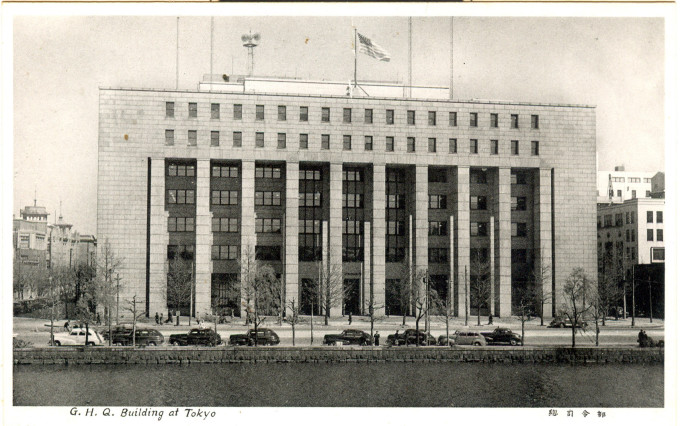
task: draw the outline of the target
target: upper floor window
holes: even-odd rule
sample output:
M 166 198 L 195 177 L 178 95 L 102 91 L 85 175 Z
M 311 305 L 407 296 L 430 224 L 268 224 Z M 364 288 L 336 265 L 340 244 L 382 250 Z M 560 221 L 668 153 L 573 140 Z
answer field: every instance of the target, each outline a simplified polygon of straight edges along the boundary
M 258 147 L 264 147 L 264 133 L 262 132 L 256 132 L 256 137 L 255 146 Z
M 519 121 L 518 114 L 511 114 L 511 128 L 516 129 L 520 128 L 519 127 Z
M 211 131 L 211 146 L 215 147 L 219 146 L 219 131 Z
M 241 120 L 242 118 L 242 105 L 240 104 L 234 104 L 233 117 L 234 120 Z
M 195 177 L 195 165 L 188 165 L 176 163 L 171 163 L 168 164 L 167 172 L 167 176 L 178 177 Z
M 478 114 L 474 112 L 473 112 L 471 113 L 470 114 L 470 127 L 477 127 L 478 123 Z
M 256 120 L 264 120 L 264 105 L 256 105 Z
M 663 211 L 657 211 L 656 214 L 656 222 L 659 223 L 663 223 Z
M 195 130 L 188 130 L 188 145 L 191 146 L 197 146 L 197 131 Z
M 531 128 L 534 129 L 538 129 L 539 127 L 539 116 L 537 115 L 531 115 Z
M 211 119 L 220 119 L 220 104 L 218 103 L 212 103 L 211 106 Z
M 329 150 L 330 148 L 330 135 L 326 134 L 322 134 L 321 137 L 321 149 L 324 150 Z
M 663 242 L 663 229 L 657 229 L 656 231 L 657 237 L 657 241 L 661 242 L 662 240 Z
M 437 152 L 436 143 L 436 138 L 428 138 L 428 152 L 435 153 Z
M 317 181 L 321 180 L 321 171 L 319 170 L 312 169 L 309 169 L 305 170 L 300 170 L 299 175 L 300 180 L 308 180 L 308 181 L 312 180 Z
M 647 223 L 653 223 L 654 221 L 654 212 L 652 211 L 647 211 Z
M 239 178 L 239 166 L 213 165 L 211 168 L 211 173 L 212 177 L 223 178 Z
M 346 169 L 348 170 L 343 170 L 343 181 L 346 181 L 359 182 L 363 181 L 363 175 L 361 170 L 353 169 Z
M 470 153 L 473 154 L 478 154 L 478 140 L 476 139 L 470 139 Z
M 168 217 L 168 232 L 194 232 L 194 217 Z
M 286 106 L 280 105 L 278 107 L 278 111 L 277 118 L 278 116 L 278 121 L 286 121 L 287 117 L 286 112 Z
M 394 150 L 394 137 L 392 136 L 387 136 L 386 139 L 386 151 L 389 152 L 393 152 Z
M 255 178 L 274 179 L 280 179 L 282 174 L 281 171 L 281 167 L 275 166 L 257 166 L 255 169 Z
M 428 234 L 431 236 L 443 236 L 447 235 L 447 221 L 430 221 L 429 223 L 429 227 Z
M 513 196 L 512 198 L 511 196 L 511 210 L 516 211 L 525 211 L 527 206 L 526 201 L 526 197 L 517 197 Z
M 407 137 L 407 152 L 415 152 L 415 137 Z
M 343 150 L 351 150 L 351 136 L 349 135 L 343 135 Z
M 307 122 L 308 120 L 308 107 L 306 106 L 301 106 L 300 109 L 300 115 L 299 120 L 302 122 Z
M 389 109 L 387 110 L 386 111 L 386 124 L 390 125 L 394 124 L 394 110 L 390 109 Z
M 629 177 L 629 182 L 632 183 L 640 183 L 641 181 L 642 180 L 638 177 L 631 177 L 630 179 Z
M 174 118 L 175 114 L 175 106 L 174 102 L 166 102 L 166 117 L 169 118 Z
M 454 127 L 458 126 L 457 125 L 457 112 L 449 112 L 449 126 Z
M 194 190 L 171 189 L 167 191 L 168 199 L 168 204 L 194 204 L 195 200 L 195 194 Z
M 486 184 L 487 182 L 486 174 L 483 170 L 477 169 L 471 169 L 470 172 L 470 183 L 479 184 Z
M 352 112 L 351 108 L 343 108 L 343 122 L 346 123 L 351 123 L 352 119 Z
M 539 141 L 532 141 L 531 144 L 531 154 L 534 156 L 538 156 L 539 154 Z
M 512 140 L 511 143 L 511 155 L 519 155 L 519 141 L 515 140 Z
M 322 107 L 321 112 L 321 121 L 324 122 L 330 122 L 330 108 L 328 107 Z
M 365 136 L 365 150 L 368 151 L 372 151 L 373 149 L 373 137 L 371 136 Z
M 278 133 L 277 138 L 277 147 L 280 149 L 285 149 L 286 147 L 286 134 L 284 133 Z
M 498 140 L 491 140 L 490 143 L 490 154 L 493 155 L 498 155 Z
M 216 205 L 238 205 L 238 201 L 239 195 L 238 191 L 232 190 L 212 190 L 211 193 L 211 204 Z
M 455 138 L 450 138 L 449 141 L 449 153 L 457 153 L 457 139 Z
M 526 237 L 527 235 L 527 225 L 526 223 L 516 222 L 512 222 L 511 225 L 511 236 L 514 237 Z
M 308 134 L 301 134 L 299 135 L 300 141 L 299 139 L 300 145 L 300 149 L 308 149 Z
M 189 103 L 188 106 L 188 114 L 189 118 L 196 118 L 197 116 L 197 103 Z
M 281 233 L 281 219 L 277 218 L 255 218 L 255 233 Z
M 436 126 L 437 122 L 436 111 L 428 111 L 428 125 L 432 126 Z
M 491 113 L 490 116 L 490 127 L 493 128 L 497 128 L 498 126 L 498 114 L 496 113 Z
M 511 184 L 527 184 L 528 179 L 526 174 L 521 172 L 511 172 Z
M 255 191 L 255 206 L 281 206 L 281 193 L 277 191 Z
M 233 132 L 233 146 L 236 147 L 241 147 L 242 145 L 242 133 L 240 132 Z
M 372 124 L 373 122 L 373 110 L 371 109 L 365 109 L 364 120 L 365 123 L 368 124 Z
M 470 222 L 470 236 L 488 236 L 488 223 L 484 222 Z
M 212 232 L 220 232 L 235 233 L 239 232 L 238 218 L 227 218 L 213 217 L 212 220 Z
M 168 129 L 166 129 L 165 132 L 165 144 L 169 146 L 175 145 L 174 144 L 174 130 Z
M 430 194 L 429 197 L 429 201 L 428 205 L 430 209 L 446 209 L 447 204 L 446 199 L 447 199 L 446 195 L 434 194 Z
M 407 124 L 410 125 L 415 125 L 415 110 L 408 110 L 407 113 Z
M 312 193 L 299 193 L 299 199 L 300 207 L 321 207 L 321 192 L 314 192 Z
M 445 168 L 428 168 L 428 182 L 433 183 L 447 183 L 447 172 Z
M 486 196 L 470 196 L 470 210 L 486 210 L 487 208 L 487 200 Z

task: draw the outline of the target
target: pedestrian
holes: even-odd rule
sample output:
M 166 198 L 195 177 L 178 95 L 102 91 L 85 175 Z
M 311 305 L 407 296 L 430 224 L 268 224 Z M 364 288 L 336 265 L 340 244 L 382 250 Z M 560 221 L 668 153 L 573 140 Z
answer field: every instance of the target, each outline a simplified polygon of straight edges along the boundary
M 169 310 L 168 313 L 168 317 L 166 321 L 168 323 L 172 324 L 172 311 Z
M 376 331 L 374 335 L 374 344 L 375 346 L 379 346 L 379 342 L 380 336 L 378 331 Z
M 490 314 L 488 318 L 488 325 L 492 325 L 493 323 L 493 316 Z
M 351 325 L 352 321 L 352 313 L 350 310 L 348 317 L 348 324 Z
M 70 324 L 69 320 L 67 320 L 64 325 L 64 327 L 65 331 L 70 332 Z
M 159 320 L 159 325 L 162 325 L 163 323 L 163 313 L 160 313 Z
M 97 312 L 96 319 L 97 325 L 101 325 L 101 317 L 99 312 Z
M 157 311 L 155 314 L 155 321 L 158 326 L 159 324 L 159 314 Z

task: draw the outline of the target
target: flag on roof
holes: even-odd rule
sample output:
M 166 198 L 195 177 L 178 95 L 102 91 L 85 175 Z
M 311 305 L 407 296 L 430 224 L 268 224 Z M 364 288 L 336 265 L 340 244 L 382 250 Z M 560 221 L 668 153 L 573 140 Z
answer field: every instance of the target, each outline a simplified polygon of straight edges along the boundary
M 390 62 L 390 55 L 385 49 L 373 42 L 368 38 L 359 33 L 357 33 L 359 39 L 359 43 L 360 51 L 372 57 L 381 61 Z

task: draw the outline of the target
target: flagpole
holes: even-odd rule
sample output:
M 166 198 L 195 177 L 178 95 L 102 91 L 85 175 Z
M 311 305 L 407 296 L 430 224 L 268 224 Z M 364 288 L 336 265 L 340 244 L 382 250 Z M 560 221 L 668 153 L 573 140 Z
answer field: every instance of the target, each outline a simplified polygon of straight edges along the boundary
M 358 29 L 354 28 L 354 45 L 355 55 L 354 74 L 354 85 L 355 89 L 357 85 L 357 57 L 358 59 L 357 50 L 357 30 Z

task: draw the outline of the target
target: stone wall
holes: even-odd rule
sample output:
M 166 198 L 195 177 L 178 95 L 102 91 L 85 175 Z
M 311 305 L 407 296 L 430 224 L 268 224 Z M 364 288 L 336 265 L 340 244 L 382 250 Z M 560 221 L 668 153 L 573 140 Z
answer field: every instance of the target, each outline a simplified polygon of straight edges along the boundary
M 79 348 L 31 348 L 14 350 L 14 365 L 39 364 L 73 364 L 77 365 L 98 364 L 180 364 L 203 363 L 275 363 L 282 362 L 305 363 L 392 362 L 466 362 L 501 363 L 568 363 L 573 364 L 602 363 L 664 363 L 664 348 L 487 348 L 451 349 L 434 347 L 430 348 L 344 348 L 337 347 L 321 348 L 271 348 L 231 347 L 209 348 L 146 348 L 142 349 L 126 348 Z

